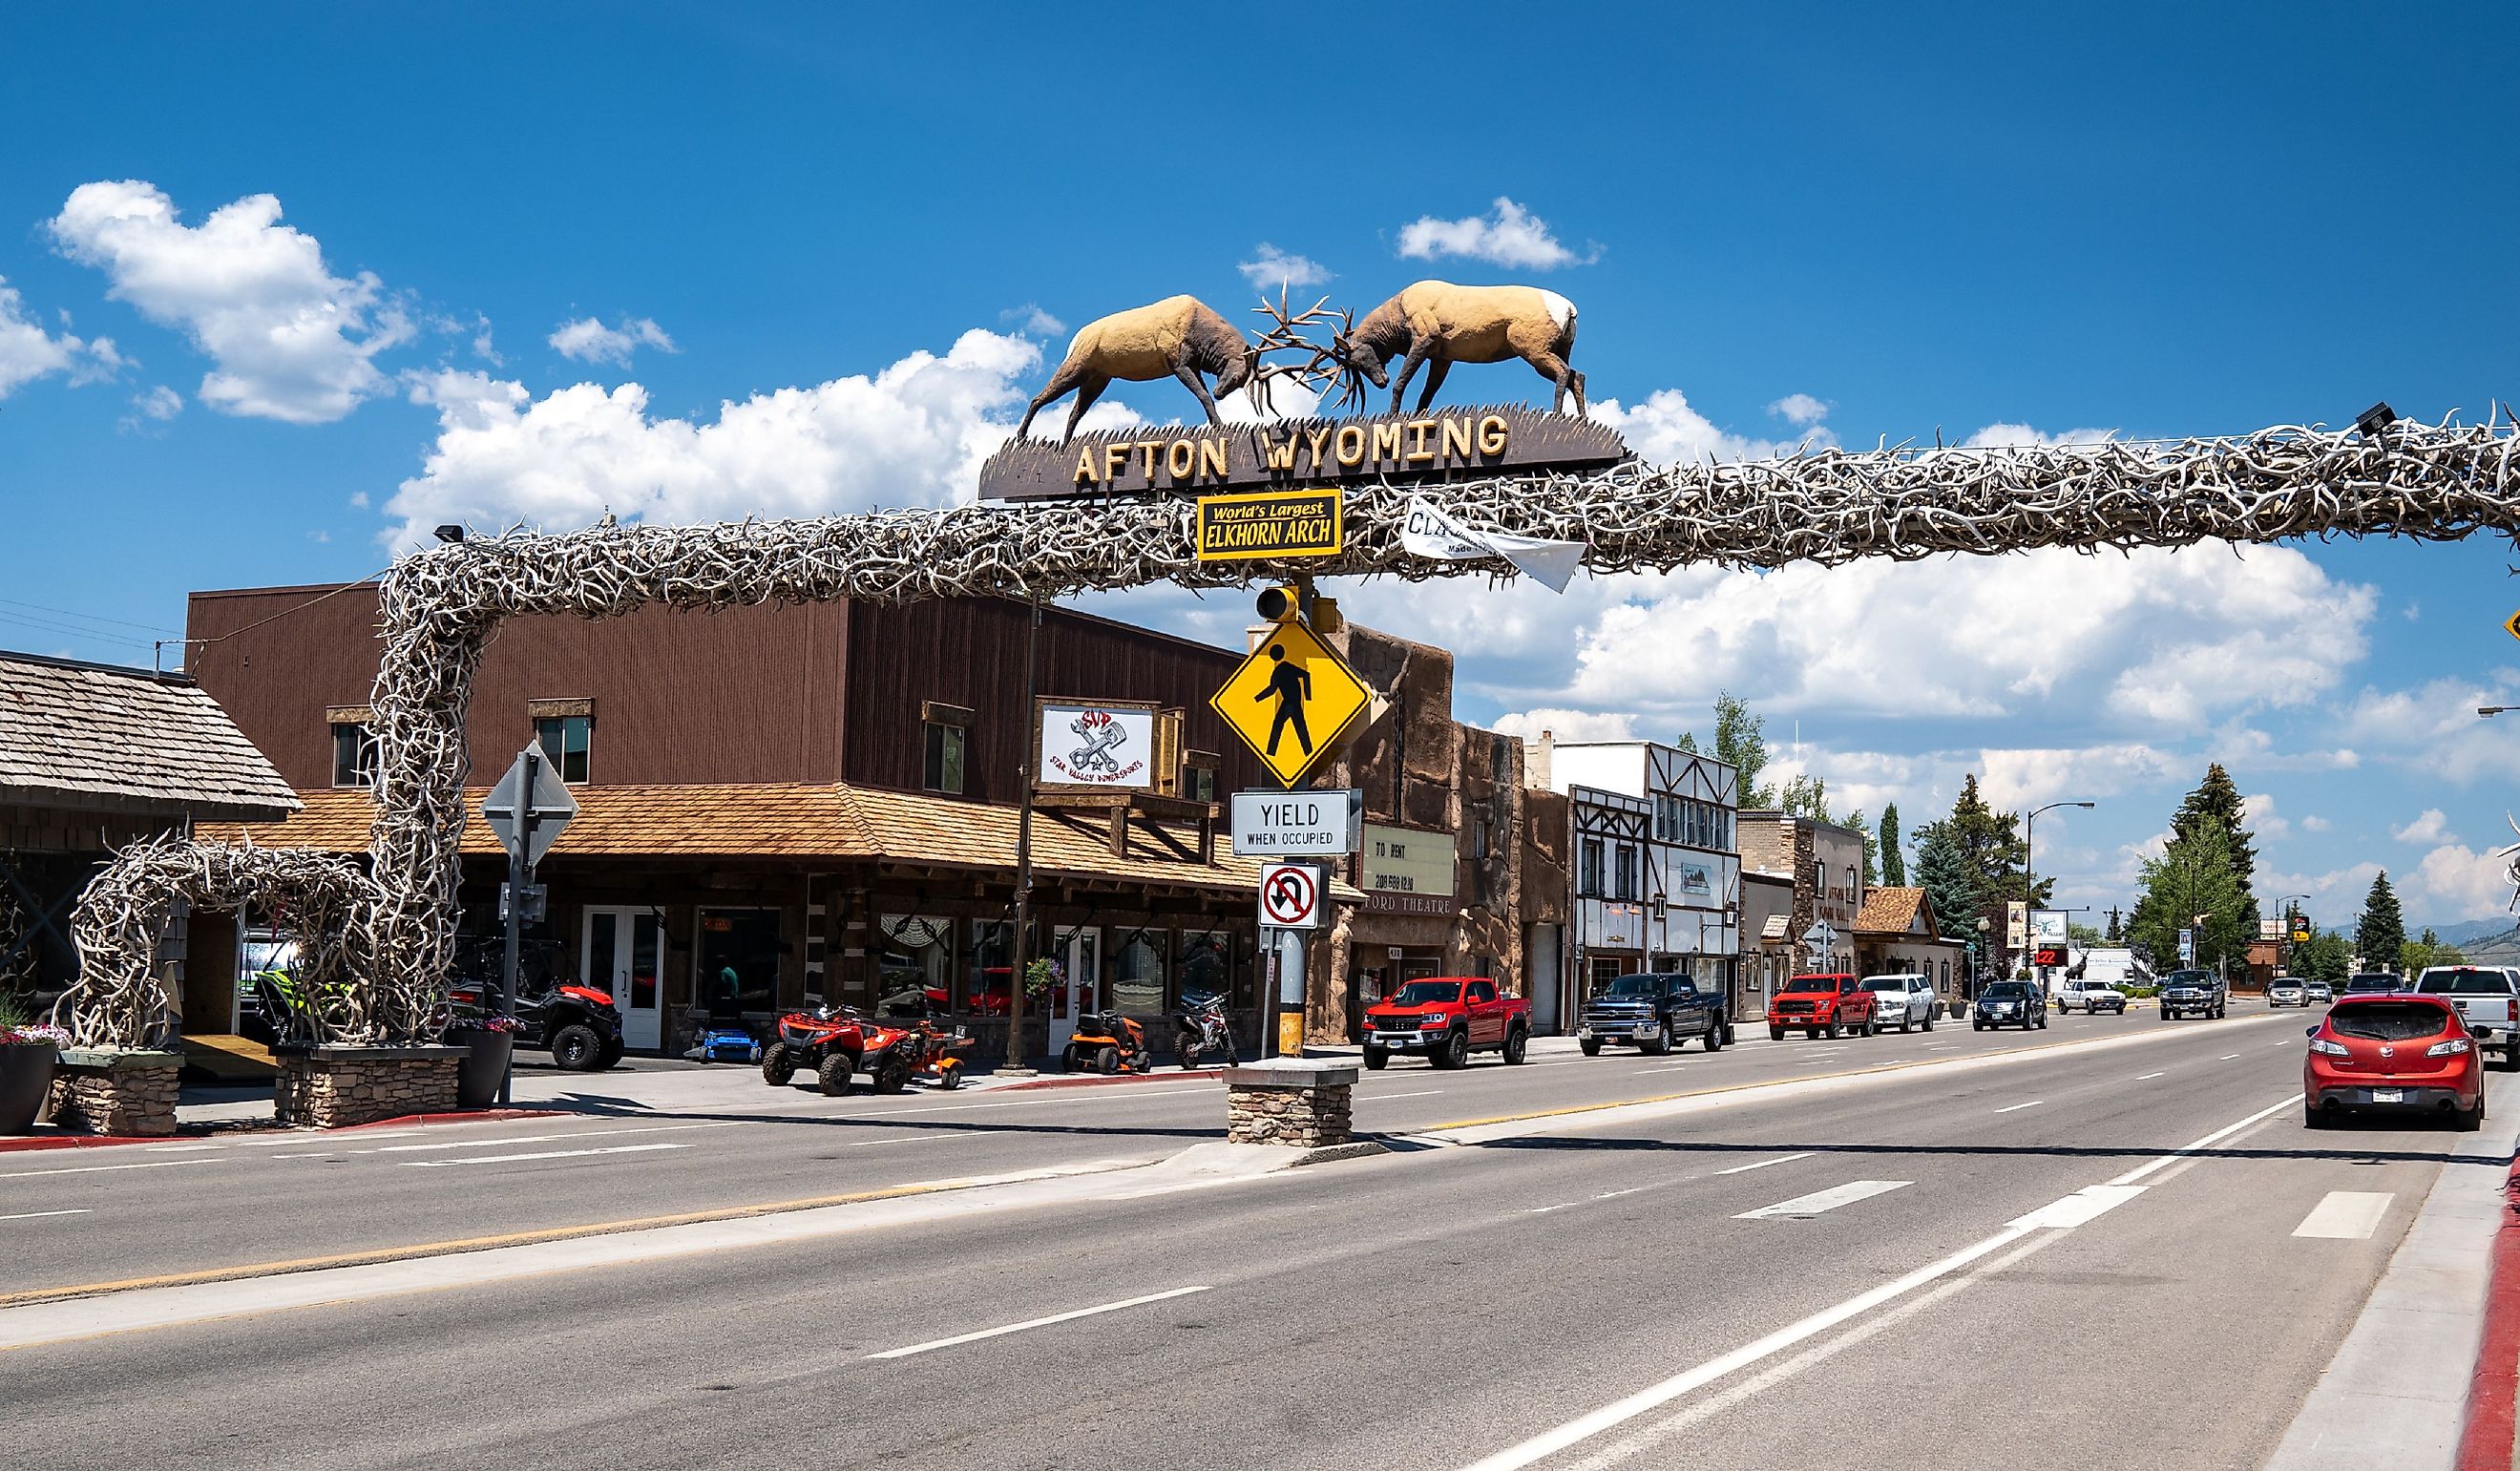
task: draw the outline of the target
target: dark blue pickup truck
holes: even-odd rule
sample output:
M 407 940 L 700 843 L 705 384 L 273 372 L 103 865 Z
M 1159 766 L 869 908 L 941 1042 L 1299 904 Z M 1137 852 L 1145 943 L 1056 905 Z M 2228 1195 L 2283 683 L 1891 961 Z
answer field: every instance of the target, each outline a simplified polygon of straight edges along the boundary
M 1732 1040 L 1730 1019 L 1721 994 L 1699 991 L 1691 977 L 1683 973 L 1642 973 L 1620 976 L 1587 1001 L 1577 1032 L 1580 1048 L 1586 1056 L 1598 1055 L 1604 1044 L 1634 1045 L 1648 1055 L 1666 1054 L 1690 1038 L 1699 1039 L 1707 1051 L 1718 1051 Z

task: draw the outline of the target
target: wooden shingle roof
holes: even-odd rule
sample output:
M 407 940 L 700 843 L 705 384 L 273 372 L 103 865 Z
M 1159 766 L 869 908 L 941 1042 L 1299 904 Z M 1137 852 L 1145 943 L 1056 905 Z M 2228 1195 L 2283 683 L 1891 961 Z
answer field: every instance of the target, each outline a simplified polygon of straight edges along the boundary
M 276 817 L 297 810 L 298 798 L 209 694 L 182 676 L 0 651 L 0 801 L 64 808 L 236 819 Z
M 856 860 L 933 868 L 1011 870 L 1016 862 L 1017 808 L 887 790 L 817 783 L 673 784 L 572 787 L 579 811 L 544 860 L 686 858 Z M 1033 864 L 1041 878 L 1122 880 L 1257 894 L 1258 863 L 1227 854 L 1220 836 L 1213 865 L 1197 862 L 1197 831 L 1190 825 L 1134 820 L 1126 857 L 1112 856 L 1103 819 L 1038 810 L 1033 823 Z M 199 830 L 202 840 L 356 853 L 367 849 L 372 804 L 365 789 L 303 792 L 303 811 L 282 822 L 207 825 Z M 494 858 L 500 846 L 477 815 L 486 787 L 469 790 L 462 850 L 467 857 Z M 1332 896 L 1355 902 L 1362 892 L 1334 881 Z
M 1854 927 L 1859 934 L 1911 933 L 1931 937 L 1935 934 L 1932 917 L 1924 903 L 1926 893 L 1922 887 L 1874 887 L 1868 892 Z M 1922 928 L 1916 928 L 1920 914 L 1923 918 Z

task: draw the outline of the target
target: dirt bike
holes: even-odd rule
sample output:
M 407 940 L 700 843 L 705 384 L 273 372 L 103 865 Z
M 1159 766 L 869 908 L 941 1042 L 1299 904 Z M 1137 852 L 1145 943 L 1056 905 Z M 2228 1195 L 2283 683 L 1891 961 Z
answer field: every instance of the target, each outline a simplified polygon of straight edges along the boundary
M 1212 1054 L 1229 1067 L 1237 1060 L 1236 1046 L 1221 995 L 1202 993 L 1185 993 L 1175 1016 L 1175 1051 L 1180 1067 L 1187 1071 L 1197 1066 L 1202 1057 Z

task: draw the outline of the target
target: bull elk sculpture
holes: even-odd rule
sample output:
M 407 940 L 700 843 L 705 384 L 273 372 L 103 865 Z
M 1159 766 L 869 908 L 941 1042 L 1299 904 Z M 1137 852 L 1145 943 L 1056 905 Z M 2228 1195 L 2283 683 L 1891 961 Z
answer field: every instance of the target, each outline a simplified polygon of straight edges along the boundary
M 1322 316 L 1321 303 L 1301 315 L 1287 315 L 1282 289 L 1280 303 L 1258 309 L 1276 318 L 1278 325 L 1255 345 L 1219 314 L 1192 295 L 1179 295 L 1091 321 L 1077 332 L 1061 364 L 1031 402 L 1015 435 L 1026 438 L 1031 422 L 1043 407 L 1072 390 L 1076 395 L 1060 443 L 1071 440 L 1082 416 L 1113 380 L 1149 381 L 1172 376 L 1188 386 L 1200 403 L 1210 423 L 1221 425 L 1216 400 L 1250 384 L 1254 406 L 1265 409 L 1268 379 L 1282 369 L 1261 364 L 1268 351 L 1305 346 L 1296 329 Z M 1216 376 L 1213 396 L 1200 375 Z
M 1345 379 L 1344 405 L 1363 400 L 1362 379 L 1392 389 L 1391 411 L 1397 414 L 1411 379 L 1423 364 L 1429 372 L 1417 409 L 1422 414 L 1455 362 L 1482 364 L 1520 358 L 1555 384 L 1552 412 L 1561 412 L 1570 389 L 1578 418 L 1585 414 L 1585 377 L 1568 365 L 1578 327 L 1575 304 L 1555 292 L 1525 286 L 1466 287 L 1432 279 L 1414 283 L 1357 322 L 1350 321 L 1316 357 L 1307 373 L 1320 374 L 1326 359 L 1331 376 Z M 1385 364 L 1400 358 L 1397 377 L 1387 376 Z

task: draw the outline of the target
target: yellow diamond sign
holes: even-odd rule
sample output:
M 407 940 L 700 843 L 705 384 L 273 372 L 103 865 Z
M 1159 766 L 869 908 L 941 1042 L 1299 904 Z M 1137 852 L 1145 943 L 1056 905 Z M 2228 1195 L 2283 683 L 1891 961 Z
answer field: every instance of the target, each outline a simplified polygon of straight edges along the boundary
M 2520 639 L 2520 611 L 2516 611 L 2502 626 L 2516 639 Z
M 1370 702 L 1370 692 L 1350 668 L 1302 622 L 1282 620 L 1210 700 L 1210 704 L 1282 783 L 1291 788 L 1335 748 L 1338 736 Z

